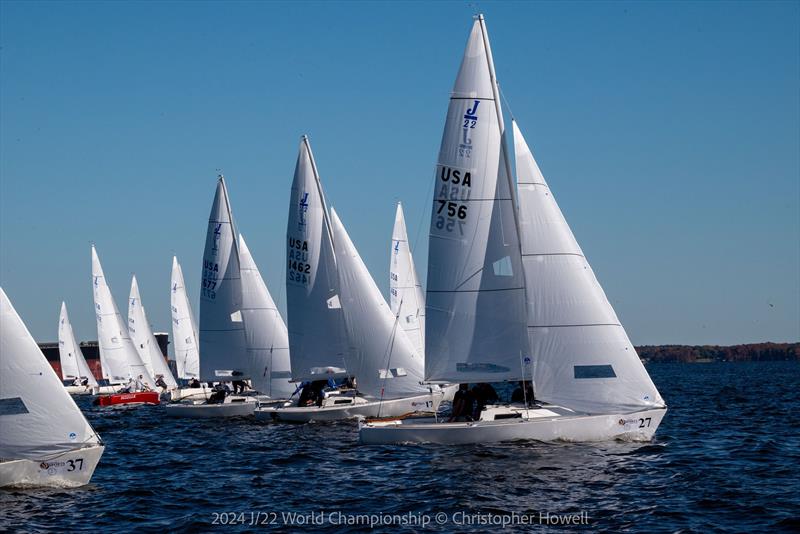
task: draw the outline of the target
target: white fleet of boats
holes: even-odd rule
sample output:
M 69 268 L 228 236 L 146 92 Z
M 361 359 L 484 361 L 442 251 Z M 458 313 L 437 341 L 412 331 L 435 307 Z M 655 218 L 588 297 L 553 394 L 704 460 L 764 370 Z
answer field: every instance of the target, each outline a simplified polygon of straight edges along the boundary
M 1 288 L 0 371 L 0 485 L 74 486 L 89 482 L 104 446 L 69 395 L 95 394 L 101 406 L 157 404 L 165 400 L 167 416 L 198 418 L 241 417 L 299 423 L 356 418 L 362 443 L 482 443 L 523 439 L 548 441 L 651 440 L 667 407 L 645 370 L 561 212 L 515 120 L 509 144 L 485 20 L 478 15 L 472 28 L 451 95 L 434 178 L 428 248 L 427 287 L 424 291 L 415 267 L 401 204 L 397 205 L 390 249 L 389 300 L 385 300 L 336 211 L 329 206 L 308 137 L 301 139 L 291 191 L 286 236 L 286 323 L 235 223 L 225 178 L 219 177 L 208 221 L 203 259 L 198 329 L 178 259 L 173 257 L 170 288 L 175 374 L 157 342 L 147 318 L 136 277 L 132 277 L 126 324 L 113 298 L 96 250 L 92 245 L 92 282 L 102 376 L 95 376 L 82 354 L 63 302 L 59 322 L 59 353 L 63 382 L 56 376 Z M 511 400 L 497 398 L 492 383 L 510 383 L 517 387 Z M 439 411 L 443 400 L 452 400 L 450 411 Z

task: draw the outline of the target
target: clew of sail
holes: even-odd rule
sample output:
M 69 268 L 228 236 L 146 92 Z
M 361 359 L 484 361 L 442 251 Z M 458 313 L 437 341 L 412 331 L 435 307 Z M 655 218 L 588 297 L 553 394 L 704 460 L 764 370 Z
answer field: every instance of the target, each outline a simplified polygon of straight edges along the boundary
M 491 52 L 483 18 L 479 16 L 473 26 L 450 100 L 435 176 L 430 233 L 426 301 L 425 380 L 443 382 L 494 382 L 521 378 L 520 360 L 528 351 L 525 317 L 526 298 L 514 201 L 503 133 L 504 128 L 495 82 Z
M 577 242 L 516 123 L 512 122 L 519 193 L 523 261 L 527 283 L 528 307 L 528 332 L 533 358 L 533 374 L 537 397 L 580 411 L 600 413 L 616 410 L 664 406 L 664 402 L 644 367 Z

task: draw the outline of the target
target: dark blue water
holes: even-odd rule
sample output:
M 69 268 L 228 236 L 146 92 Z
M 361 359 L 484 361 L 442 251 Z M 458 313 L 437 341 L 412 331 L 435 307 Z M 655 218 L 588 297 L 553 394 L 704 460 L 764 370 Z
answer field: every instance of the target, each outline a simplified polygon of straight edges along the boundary
M 589 532 L 770 532 L 800 530 L 800 362 L 765 363 L 654 364 L 647 367 L 670 408 L 653 442 L 588 444 L 518 443 L 476 446 L 361 446 L 353 423 L 296 425 L 260 424 L 250 419 L 202 422 L 164 418 L 162 406 L 121 411 L 91 408 L 89 398 L 78 401 L 108 446 L 89 487 L 70 490 L 0 490 L 0 529 L 14 531 L 192 531 L 274 529 L 291 532 L 302 528 L 335 531 L 370 531 L 369 521 L 383 521 L 373 531 L 486 531 L 504 521 L 533 521 L 534 526 L 515 528 L 562 532 L 564 527 L 546 525 L 547 513 L 563 518 L 573 513 Z

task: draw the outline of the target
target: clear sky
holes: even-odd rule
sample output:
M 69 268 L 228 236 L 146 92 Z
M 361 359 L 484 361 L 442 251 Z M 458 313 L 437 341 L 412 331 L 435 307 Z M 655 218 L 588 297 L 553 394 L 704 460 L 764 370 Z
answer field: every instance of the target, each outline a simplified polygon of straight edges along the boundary
M 172 254 L 178 254 L 197 315 L 202 249 L 218 168 L 227 176 L 235 218 L 276 301 L 285 310 L 284 266 L 286 221 L 291 183 L 300 135 L 309 134 L 326 191 L 381 289 L 387 291 L 390 237 L 396 200 L 403 201 L 418 270 L 425 278 L 431 182 L 450 92 L 475 11 L 485 12 L 501 86 L 570 225 L 634 343 L 722 344 L 800 340 L 800 11 L 798 2 L 470 3 L 65 2 L 1 2 L 0 9 L 0 281 L 37 340 L 56 340 L 60 301 L 66 300 L 78 339 L 96 339 L 90 277 L 90 243 L 94 241 L 123 315 L 133 272 L 155 330 L 171 330 L 168 289 Z

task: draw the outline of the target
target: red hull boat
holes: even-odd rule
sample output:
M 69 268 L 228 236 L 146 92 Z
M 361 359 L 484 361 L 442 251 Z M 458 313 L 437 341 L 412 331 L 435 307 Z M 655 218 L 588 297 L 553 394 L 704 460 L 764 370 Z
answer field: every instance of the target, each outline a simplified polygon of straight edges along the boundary
M 99 396 L 94 403 L 101 406 L 111 406 L 131 404 L 137 404 L 158 405 L 160 402 L 158 392 L 147 391 L 149 392 L 143 392 L 127 393 Z

